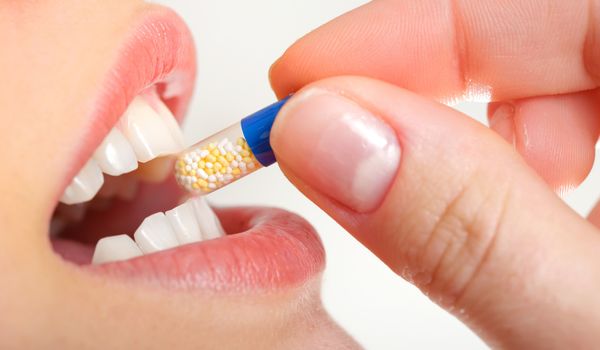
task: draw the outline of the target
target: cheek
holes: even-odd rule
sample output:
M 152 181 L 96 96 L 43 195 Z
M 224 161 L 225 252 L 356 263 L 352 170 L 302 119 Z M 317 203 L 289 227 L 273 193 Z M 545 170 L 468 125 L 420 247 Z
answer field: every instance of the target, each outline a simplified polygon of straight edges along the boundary
M 36 288 L 26 289 L 26 283 L 15 283 L 28 280 L 38 281 L 54 274 L 50 271 L 51 251 L 48 247 L 47 226 L 53 205 L 53 184 L 59 183 L 68 159 L 64 155 L 72 152 L 73 139 L 82 128 L 99 82 L 110 65 L 123 35 L 135 13 L 144 6 L 142 1 L 97 1 L 65 0 L 29 2 L 0 1 L 0 103 L 0 137 L 3 145 L 0 149 L 1 168 L 9 170 L 0 182 L 0 246 L 11 248 L 0 252 L 0 272 L 11 280 L 10 288 L 2 288 L 1 293 L 20 288 L 18 293 L 8 296 L 10 302 L 17 296 L 37 292 Z
M 2 46 L 0 57 L 0 75 L 2 79 L 0 90 L 0 136 L 3 142 L 0 158 L 4 167 L 16 170 L 6 187 L 7 191 L 14 192 L 25 187 L 29 190 L 18 194 L 21 196 L 44 195 L 49 194 L 48 182 L 54 181 L 62 172 L 66 162 L 60 155 L 68 154 L 77 135 L 78 130 L 82 130 L 92 102 L 99 84 L 115 57 L 116 50 L 135 15 L 144 3 L 140 1 L 86 1 L 67 0 L 59 2 L 48 1 L 23 4 L 22 2 L 4 1 L 0 4 L 0 42 Z

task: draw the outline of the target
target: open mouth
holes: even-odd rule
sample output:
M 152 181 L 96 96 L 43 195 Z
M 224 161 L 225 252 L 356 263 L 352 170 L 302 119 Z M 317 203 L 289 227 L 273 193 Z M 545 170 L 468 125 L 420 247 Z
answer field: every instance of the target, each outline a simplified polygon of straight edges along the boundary
M 51 242 L 56 253 L 65 259 L 95 273 L 136 280 L 177 288 L 198 288 L 234 291 L 278 289 L 300 284 L 322 271 L 324 264 L 324 251 L 319 239 L 310 225 L 296 215 L 278 209 L 262 208 L 233 208 L 213 210 L 202 197 L 189 197 L 174 183 L 172 156 L 181 151 L 185 145 L 178 122 L 183 114 L 192 91 L 195 68 L 195 56 L 190 34 L 178 16 L 169 10 L 159 7 L 141 15 L 129 39 L 123 46 L 91 113 L 89 129 L 73 157 L 73 169 L 66 175 L 62 189 L 57 189 L 57 201 L 50 225 Z

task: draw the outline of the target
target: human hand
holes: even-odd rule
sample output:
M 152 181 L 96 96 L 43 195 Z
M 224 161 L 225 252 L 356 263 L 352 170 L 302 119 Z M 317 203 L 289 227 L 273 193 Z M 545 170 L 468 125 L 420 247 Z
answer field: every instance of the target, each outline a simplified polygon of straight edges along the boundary
M 295 185 L 400 275 L 414 283 L 435 301 L 469 325 L 492 346 L 515 348 L 588 348 L 599 341 L 600 305 L 595 294 L 600 282 L 599 232 L 600 210 L 594 210 L 588 221 L 578 216 L 551 191 L 576 187 L 590 171 L 599 131 L 597 85 L 600 69 L 600 44 L 596 40 L 599 28 L 594 21 L 598 9 L 583 2 L 523 1 L 512 4 L 488 2 L 387 1 L 374 1 L 330 23 L 297 42 L 272 68 L 272 84 L 280 97 L 307 85 L 284 107 L 272 131 L 272 142 L 282 169 Z M 430 99 L 450 102 L 477 91 L 495 101 L 490 108 L 491 126 L 510 143 L 465 116 Z M 342 75 L 362 75 L 392 83 L 354 77 L 323 78 Z

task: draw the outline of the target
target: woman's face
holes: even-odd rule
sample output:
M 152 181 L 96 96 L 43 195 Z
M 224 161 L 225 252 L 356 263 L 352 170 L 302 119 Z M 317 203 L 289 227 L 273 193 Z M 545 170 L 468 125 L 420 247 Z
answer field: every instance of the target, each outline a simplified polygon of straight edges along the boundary
M 52 0 L 28 1 L 0 0 L 0 105 L 3 175 L 0 185 L 0 275 L 0 348 L 156 348 L 249 349 L 350 348 L 357 346 L 325 315 L 319 297 L 320 275 L 325 264 L 322 245 L 310 226 L 297 216 L 277 210 L 253 208 L 219 210 L 218 214 L 228 236 L 181 246 L 181 234 L 196 233 L 203 237 L 220 234 L 218 225 L 211 221 L 213 213 L 197 201 L 152 222 L 145 217 L 172 209 L 181 203 L 182 196 L 170 179 L 171 163 L 157 157 L 177 151 L 180 140 L 172 119 L 181 120 L 191 95 L 195 71 L 195 54 L 188 29 L 171 10 L 137 0 Z M 119 260 L 141 254 L 138 258 L 90 266 L 96 243 L 102 237 L 140 232 L 135 245 L 127 239 L 107 244 L 93 259 Z M 131 158 L 146 162 L 132 172 Z M 165 237 L 174 234 L 177 247 L 173 248 Z M 176 229 L 178 217 L 185 222 Z M 143 220 L 148 225 L 138 231 Z M 190 227 L 192 220 L 201 228 Z

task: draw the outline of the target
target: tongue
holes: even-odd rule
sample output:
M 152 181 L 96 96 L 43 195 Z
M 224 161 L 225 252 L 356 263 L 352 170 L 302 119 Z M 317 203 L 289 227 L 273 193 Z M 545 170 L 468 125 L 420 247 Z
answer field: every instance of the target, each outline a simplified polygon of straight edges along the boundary
M 135 199 L 128 201 L 114 198 L 109 209 L 95 211 L 89 209 L 83 221 L 67 228 L 61 233 L 61 237 L 83 243 L 89 245 L 90 252 L 87 260 L 89 263 L 89 257 L 93 251 L 94 244 L 101 238 L 106 236 L 130 233 L 134 232 L 142 221 L 148 216 L 154 213 L 168 210 L 176 206 L 183 194 L 181 190 L 173 178 L 159 184 L 142 184 Z M 53 245 L 57 248 L 65 248 L 62 243 Z
M 53 250 L 65 260 L 72 262 L 78 265 L 84 265 L 89 264 L 92 258 L 93 252 L 93 247 L 89 245 L 77 242 L 71 240 L 57 239 L 53 239 L 52 242 Z

